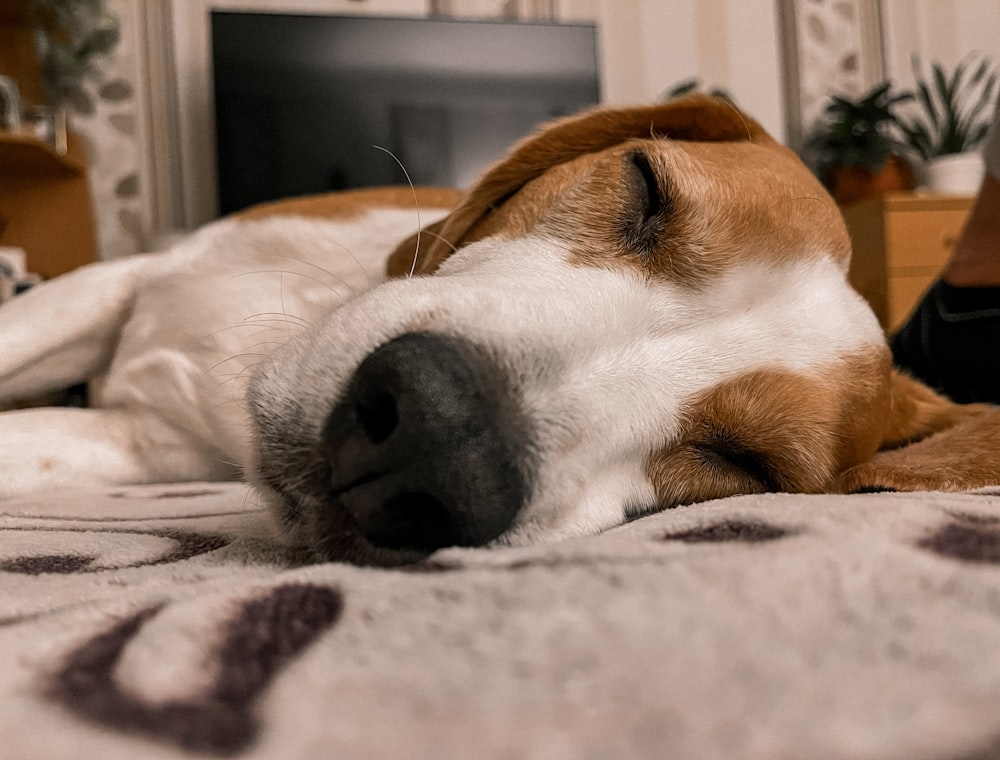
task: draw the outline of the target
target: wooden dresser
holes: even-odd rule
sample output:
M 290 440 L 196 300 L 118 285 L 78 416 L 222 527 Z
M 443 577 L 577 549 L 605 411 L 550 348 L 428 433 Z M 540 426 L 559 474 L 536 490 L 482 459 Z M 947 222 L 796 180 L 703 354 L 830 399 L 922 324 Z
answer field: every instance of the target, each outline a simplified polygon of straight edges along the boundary
M 842 207 L 842 212 L 852 239 L 853 254 L 850 272 L 850 282 L 870 303 L 884 328 L 890 333 L 905 319 L 925 289 L 934 281 L 948 257 L 973 202 L 973 197 L 948 196 L 901 192 L 882 195 Z

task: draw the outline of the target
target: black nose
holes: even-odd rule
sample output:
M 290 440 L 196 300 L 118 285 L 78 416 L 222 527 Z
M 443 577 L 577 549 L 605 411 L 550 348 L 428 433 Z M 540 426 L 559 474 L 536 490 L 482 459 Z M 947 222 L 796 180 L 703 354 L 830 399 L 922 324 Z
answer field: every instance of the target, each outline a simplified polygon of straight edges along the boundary
M 528 436 L 516 404 L 496 367 L 478 348 L 462 340 L 433 333 L 409 333 L 394 339 L 372 352 L 359 366 L 345 394 L 330 415 L 324 434 L 325 453 L 331 468 L 331 498 L 348 511 L 370 542 L 382 547 L 428 550 L 451 545 L 482 545 L 506 531 L 526 498 Z

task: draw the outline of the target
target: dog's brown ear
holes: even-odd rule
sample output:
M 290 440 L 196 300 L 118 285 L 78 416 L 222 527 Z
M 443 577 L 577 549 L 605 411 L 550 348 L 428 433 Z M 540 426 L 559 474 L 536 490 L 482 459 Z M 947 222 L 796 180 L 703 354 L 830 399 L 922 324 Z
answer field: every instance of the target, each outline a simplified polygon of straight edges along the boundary
M 891 405 L 880 451 L 869 461 L 855 466 L 841 474 L 835 490 L 849 493 L 879 491 L 909 491 L 924 490 L 957 491 L 1000 484 L 1000 408 L 982 404 L 958 405 L 904 374 L 893 370 L 891 381 Z
M 516 144 L 510 153 L 488 170 L 462 202 L 427 239 L 422 239 L 416 262 L 413 267 L 414 241 L 409 239 L 390 257 L 389 274 L 399 276 L 411 271 L 418 274 L 432 273 L 462 241 L 471 228 L 525 185 L 551 168 L 585 154 L 598 152 L 634 138 L 660 137 L 678 140 L 705 142 L 724 142 L 741 141 L 774 144 L 773 140 L 759 124 L 726 100 L 697 93 L 652 106 L 619 109 L 597 108 L 544 125 L 540 131 Z
M 443 245 L 442 229 L 448 217 L 426 226 L 406 239 L 393 251 L 387 262 L 387 275 L 392 278 L 406 277 L 415 274 L 429 273 L 435 270 L 453 249 L 454 245 Z M 427 268 L 430 261 L 434 261 L 433 268 Z

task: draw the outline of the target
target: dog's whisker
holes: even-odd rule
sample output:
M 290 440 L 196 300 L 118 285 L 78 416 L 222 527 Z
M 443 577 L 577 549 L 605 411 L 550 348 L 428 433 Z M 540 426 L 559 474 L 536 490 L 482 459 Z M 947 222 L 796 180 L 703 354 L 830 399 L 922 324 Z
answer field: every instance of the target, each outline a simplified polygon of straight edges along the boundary
M 216 457 L 214 461 L 233 467 L 243 472 L 243 465 L 239 462 L 235 460 L 227 458 L 220 457 Z
M 227 384 L 233 384 L 244 378 L 248 378 L 252 372 L 260 363 L 256 362 L 241 369 L 240 371 L 228 374 L 229 375 L 216 373 L 213 376 L 218 379 L 220 387 Z M 229 403 L 233 400 L 227 399 L 222 403 Z
M 279 299 L 282 314 L 287 314 L 287 309 L 285 303 L 285 293 L 284 288 L 285 276 L 286 272 L 281 272 L 279 275 Z
M 243 322 L 232 324 L 209 333 L 214 337 L 226 332 L 243 329 L 254 329 L 262 332 L 278 330 L 280 325 L 289 328 L 294 328 L 298 331 L 304 330 L 310 325 L 305 319 L 291 314 L 284 316 L 276 314 L 273 317 L 249 320 Z
M 235 327 L 257 328 L 259 330 L 273 330 L 278 329 L 293 328 L 297 331 L 304 330 L 310 325 L 299 317 L 291 316 L 285 318 L 278 316 L 273 317 L 257 319 L 242 325 L 235 326 L 227 329 L 235 329 Z
M 235 475 L 234 480 L 247 481 L 247 474 L 245 466 L 239 462 L 228 458 L 220 457 L 215 457 L 213 461 L 219 464 L 232 469 Z M 241 508 L 244 511 L 258 511 L 263 507 L 248 508 L 248 493 L 245 494 Z M 247 489 L 248 492 L 254 489 Z
M 245 317 L 242 326 L 247 326 L 266 325 L 270 323 L 285 323 L 292 324 L 299 327 L 308 327 L 309 321 L 302 317 L 288 312 L 259 312 Z
M 282 485 L 288 490 L 295 491 L 300 491 L 309 487 L 319 474 L 318 468 L 312 467 L 305 467 L 290 474 L 286 474 L 282 481 Z
M 249 350 L 236 354 L 230 355 L 208 367 L 199 375 L 203 379 L 210 375 L 218 377 L 220 376 L 216 371 L 220 368 L 232 362 L 255 358 L 261 360 L 265 358 L 270 354 L 270 350 L 265 350 L 257 351 Z M 282 345 L 280 341 L 265 341 L 249 346 L 248 349 L 265 348 L 263 347 Z M 239 373 L 235 373 L 236 377 L 249 371 L 261 362 L 257 361 L 246 365 Z
M 346 295 L 330 284 L 315 276 L 300 272 L 288 270 L 272 269 L 268 270 L 257 269 L 232 275 L 233 278 L 237 278 L 263 274 L 276 274 L 283 275 L 288 274 L 311 280 L 326 288 L 339 297 L 343 298 Z M 348 283 L 341 281 L 344 286 L 348 288 L 348 296 L 358 290 Z
M 244 491 L 243 506 L 244 511 L 257 511 L 266 508 L 258 496 L 257 489 L 249 488 Z M 248 473 L 246 467 L 241 465 L 244 480 L 248 479 L 250 473 Z
M 442 235 L 430 229 L 425 229 L 424 233 L 442 242 L 450 248 L 452 253 L 458 252 L 458 246 Z
M 744 114 L 727 98 L 721 98 L 726 105 L 735 113 L 742 123 L 747 132 L 747 136 L 748 142 L 753 143 L 752 129 Z
M 402 171 L 413 196 L 414 206 L 417 218 L 417 230 L 413 257 L 407 277 L 411 279 L 415 271 L 420 249 L 420 241 L 423 228 L 420 212 L 420 207 L 416 192 L 415 187 L 405 167 L 398 157 L 391 151 L 383 147 L 374 144 L 372 147 L 388 154 L 398 165 Z
M 272 255 L 286 258 L 319 271 L 321 273 L 347 287 L 352 291 L 357 289 L 348 282 L 328 269 L 317 264 L 296 256 L 284 253 L 273 253 Z M 365 279 L 366 286 L 372 286 L 370 275 L 363 265 L 358 257 L 354 254 L 350 248 L 334 240 L 333 244 L 346 253 L 355 264 Z

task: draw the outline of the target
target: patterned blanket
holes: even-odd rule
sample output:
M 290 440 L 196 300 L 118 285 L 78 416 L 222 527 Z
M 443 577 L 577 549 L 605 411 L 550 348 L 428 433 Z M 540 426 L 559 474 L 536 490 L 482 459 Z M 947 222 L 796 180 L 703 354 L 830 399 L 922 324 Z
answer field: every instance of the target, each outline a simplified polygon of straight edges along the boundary
M 967 759 L 1000 756 L 1000 489 L 970 494 L 875 494 L 845 497 L 773 495 L 731 498 L 653 515 L 599 535 L 541 547 L 442 550 L 418 565 L 392 570 L 307 562 L 271 541 L 266 517 L 242 485 L 189 484 L 54 494 L 0 504 L 0 757 L 12 760 L 60 758 L 505 758 L 761 758 Z

